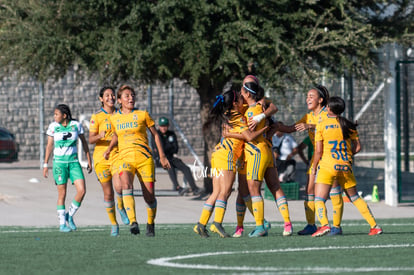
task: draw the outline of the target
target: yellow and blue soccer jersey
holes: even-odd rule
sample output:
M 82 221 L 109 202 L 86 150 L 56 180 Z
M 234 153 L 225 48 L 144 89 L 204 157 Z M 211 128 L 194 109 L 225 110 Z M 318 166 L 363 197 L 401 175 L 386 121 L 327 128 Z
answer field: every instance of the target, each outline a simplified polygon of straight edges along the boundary
M 137 162 L 144 161 L 153 157 L 148 142 L 147 129 L 155 125 L 154 121 L 150 116 L 147 111 L 143 111 L 135 109 L 130 113 L 124 114 L 120 111 L 110 117 L 112 128 L 118 136 L 118 140 L 119 158 L 126 162 Z
M 242 155 L 244 147 L 244 141 L 240 139 L 234 138 L 225 138 L 223 137 L 220 142 L 220 143 L 216 145 L 212 158 L 214 158 L 215 167 L 213 168 L 229 171 L 235 171 L 236 163 L 238 158 Z M 241 133 L 249 129 L 244 116 L 238 112 L 232 110 L 231 117 L 229 123 L 232 127 L 230 132 L 235 133 Z
M 79 135 L 84 134 L 84 130 L 81 123 L 72 119 L 66 126 L 56 122 L 52 122 L 49 126 L 47 130 L 47 135 L 53 137 L 54 141 L 54 161 L 58 163 L 63 163 L 78 162 L 77 149 L 77 140 Z
M 339 174 L 348 177 L 354 181 L 352 169 L 352 159 L 353 155 L 352 150 L 352 140 L 358 140 L 358 131 L 351 131 L 350 137 L 344 141 L 341 127 L 336 117 L 329 117 L 317 125 L 315 138 L 315 142 L 323 141 L 323 152 L 321 160 L 319 162 L 318 179 L 327 178 L 327 174 L 331 175 L 330 178 L 334 177 Z M 342 183 L 339 177 L 338 180 L 342 185 Z M 329 182 L 320 182 L 324 184 Z M 319 175 L 320 172 L 323 175 Z
M 327 118 L 327 112 L 326 107 L 323 107 L 317 114 L 312 111 L 306 114 L 298 121 L 294 124 L 304 123 L 317 125 L 323 121 Z M 316 128 L 314 129 L 310 129 L 308 130 L 308 134 L 313 146 L 315 145 L 315 136 Z
M 110 155 L 109 160 L 105 160 L 103 155 L 111 141 L 113 134 L 110 118 L 112 114 L 107 113 L 102 107 L 101 110 L 91 116 L 90 125 L 90 129 L 89 129 L 91 133 L 96 133 L 98 134 L 105 131 L 105 137 L 97 141 L 95 147 L 93 157 L 95 165 L 99 163 L 107 163 L 109 164 L 116 159 L 116 156 L 118 152 L 118 148 L 116 147 L 112 150 Z
M 249 142 L 245 143 L 245 148 L 244 152 L 247 166 L 246 167 L 246 176 L 248 180 L 253 180 L 262 181 L 264 176 L 265 171 L 271 163 L 272 159 L 272 154 L 268 142 L 264 134 L 259 136 L 253 140 Z M 247 120 L 252 117 L 263 112 L 262 105 L 256 104 L 251 106 L 246 110 L 245 115 Z M 266 121 L 262 120 L 256 127 L 256 131 L 261 129 L 265 127 Z

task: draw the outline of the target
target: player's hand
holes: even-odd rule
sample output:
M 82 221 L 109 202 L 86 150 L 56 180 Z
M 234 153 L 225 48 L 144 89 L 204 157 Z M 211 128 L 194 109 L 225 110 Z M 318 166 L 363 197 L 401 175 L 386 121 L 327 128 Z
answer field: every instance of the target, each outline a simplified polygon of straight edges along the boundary
M 106 160 L 108 160 L 109 159 L 110 151 L 109 152 L 108 150 L 104 152 L 103 155 Z
M 254 131 L 258 123 L 258 122 L 251 117 L 250 117 L 248 122 L 248 126 L 250 131 Z
M 171 166 L 167 158 L 165 156 L 160 158 L 160 162 L 163 168 L 168 170 L 169 168 L 170 170 Z
M 90 174 L 92 172 L 92 168 L 90 164 L 88 164 L 87 169 L 88 174 Z
M 231 126 L 225 123 L 223 123 L 222 132 L 223 137 L 226 138 L 228 137 L 228 134 L 232 128 Z
M 43 170 L 43 174 L 44 178 L 48 178 L 48 167 L 44 167 Z
M 100 132 L 99 136 L 101 140 L 102 139 L 105 138 L 106 132 L 107 131 L 104 131 Z
M 295 127 L 296 131 L 301 132 L 306 130 L 310 128 L 307 124 L 303 123 L 298 123 L 300 124 L 296 124 Z

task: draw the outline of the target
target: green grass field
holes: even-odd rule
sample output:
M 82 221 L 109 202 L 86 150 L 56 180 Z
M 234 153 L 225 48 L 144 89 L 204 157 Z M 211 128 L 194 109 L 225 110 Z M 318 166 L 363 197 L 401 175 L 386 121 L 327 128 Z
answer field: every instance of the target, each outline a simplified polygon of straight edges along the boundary
M 233 238 L 221 239 L 216 234 L 207 239 L 202 239 L 192 231 L 192 224 L 164 224 L 156 225 L 156 238 L 145 237 L 144 225 L 140 225 L 141 235 L 133 236 L 128 232 L 129 226 L 122 226 L 119 237 L 109 237 L 109 227 L 80 227 L 78 231 L 64 234 L 56 228 L 0 227 L 0 274 L 7 274 L 182 274 L 232 274 L 236 273 L 251 274 L 348 274 L 352 273 L 365 274 L 414 274 L 414 219 L 387 219 L 378 221 L 383 228 L 385 234 L 377 236 L 367 236 L 369 226 L 363 221 L 343 221 L 344 236 L 313 238 L 309 236 L 300 236 L 282 237 L 282 224 L 274 222 L 267 238 L 249 238 L 246 233 L 242 238 Z M 303 227 L 304 223 L 293 223 L 295 233 Z M 235 224 L 225 224 L 226 231 L 232 232 Z M 246 225 L 247 232 L 253 229 L 253 224 Z

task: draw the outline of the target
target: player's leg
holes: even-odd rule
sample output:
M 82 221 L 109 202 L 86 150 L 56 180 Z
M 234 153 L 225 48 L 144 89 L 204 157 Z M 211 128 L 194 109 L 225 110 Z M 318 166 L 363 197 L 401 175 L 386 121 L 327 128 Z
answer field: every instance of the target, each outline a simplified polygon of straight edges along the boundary
M 304 203 L 305 213 L 307 224 L 304 229 L 298 232 L 299 235 L 310 235 L 316 232 L 317 228 L 315 224 L 315 196 L 314 192 L 315 180 L 315 175 L 311 174 L 310 172 L 311 166 L 307 172 L 307 181 L 305 191 L 305 199 Z M 312 159 L 311 162 L 309 163 L 312 163 Z
M 58 184 L 57 187 L 58 194 L 57 205 L 57 211 L 59 222 L 59 227 L 60 231 L 64 233 L 71 232 L 71 230 L 66 224 L 66 217 L 65 204 L 66 194 L 67 184 L 65 183 L 63 184 Z
M 72 201 L 71 205 L 67 214 L 67 218 L 69 227 L 73 230 L 76 230 L 77 228 L 74 222 L 74 216 L 80 207 L 84 197 L 86 193 L 86 189 L 85 180 L 82 169 L 78 161 L 75 163 L 70 163 L 69 166 L 69 174 L 70 178 L 74 185 L 76 189 L 76 193 L 74 198 Z
M 330 235 L 341 235 L 342 233 L 341 223 L 343 214 L 344 205 L 342 195 L 342 190 L 341 186 L 336 182 L 338 181 L 334 181 L 334 183 L 330 191 L 329 195 L 332 203 L 333 211 L 333 220 Z
M 116 165 L 112 165 L 111 169 L 112 179 L 112 183 L 116 196 L 116 200 L 117 208 L 120 214 L 122 221 L 127 226 L 130 222 L 127 215 L 126 211 L 124 207 L 122 192 L 122 188 L 121 181 L 119 175 L 119 165 L 115 164 Z
M 326 204 L 325 203 L 328 196 L 331 188 L 331 184 L 325 184 L 316 182 L 315 187 L 315 205 L 317 216 L 321 224 L 321 225 L 316 232 L 312 234 L 313 237 L 317 237 L 325 235 L 329 233 L 330 232 L 330 228 L 329 223 L 327 216 Z
M 155 188 L 154 184 L 155 180 L 155 167 L 152 158 L 149 158 L 141 164 L 138 169 L 138 173 L 141 177 L 140 176 L 140 181 L 144 199 L 147 205 L 147 229 L 146 236 L 151 237 L 155 237 L 155 220 L 157 209 L 157 201 L 155 195 Z

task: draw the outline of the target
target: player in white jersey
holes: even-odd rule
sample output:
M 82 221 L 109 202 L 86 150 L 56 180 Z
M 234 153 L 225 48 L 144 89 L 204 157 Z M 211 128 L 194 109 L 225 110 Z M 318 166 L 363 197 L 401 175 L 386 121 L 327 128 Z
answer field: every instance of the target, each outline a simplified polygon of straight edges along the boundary
M 43 177 L 48 178 L 48 164 L 49 158 L 53 150 L 54 155 L 53 162 L 53 174 L 58 193 L 57 210 L 60 226 L 60 232 L 69 232 L 76 229 L 73 217 L 80 206 L 86 192 L 84 176 L 77 155 L 77 138 L 81 140 L 83 149 L 86 154 L 88 162 L 87 172 L 92 173 L 92 164 L 88 146 L 84 134 L 84 130 L 81 123 L 72 119 L 71 113 L 69 107 L 64 104 L 59 104 L 54 111 L 54 121 L 49 126 L 47 132 L 48 137 L 43 168 Z M 68 212 L 65 211 L 65 203 L 67 182 L 69 178 L 76 187 L 76 193 Z M 68 227 L 66 224 L 68 221 Z

